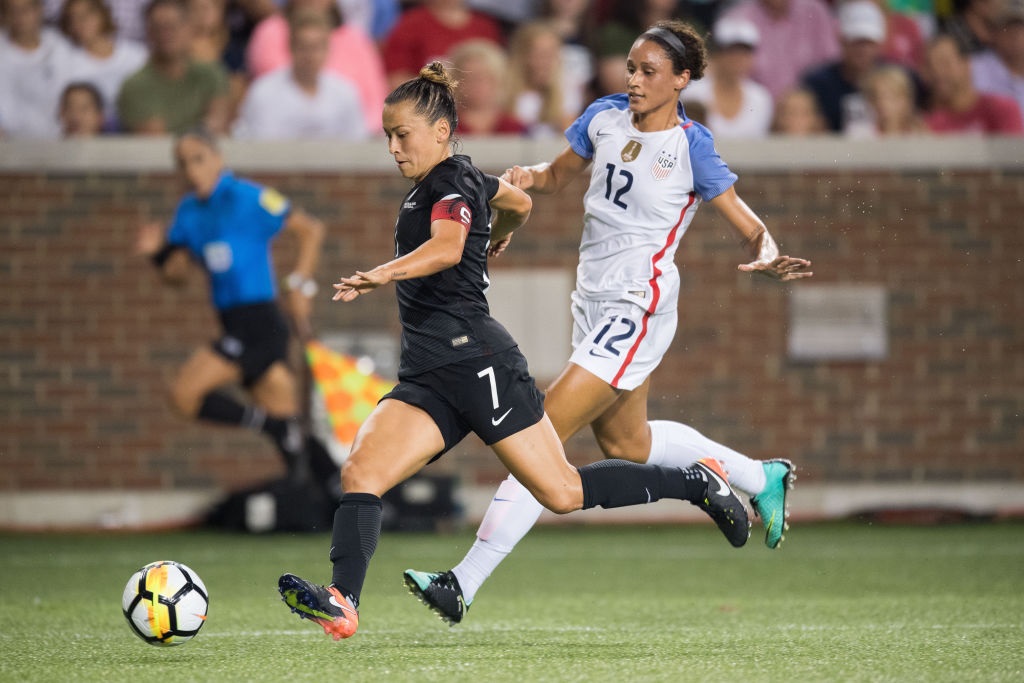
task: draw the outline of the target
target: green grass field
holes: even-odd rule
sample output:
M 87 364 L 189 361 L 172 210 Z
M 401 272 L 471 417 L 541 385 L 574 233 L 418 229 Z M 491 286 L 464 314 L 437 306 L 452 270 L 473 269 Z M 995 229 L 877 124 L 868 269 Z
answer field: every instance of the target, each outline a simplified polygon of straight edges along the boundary
M 403 568 L 441 569 L 459 559 L 473 535 L 389 534 L 383 535 L 363 595 L 360 632 L 352 639 L 336 643 L 288 611 L 276 593 L 276 578 L 283 570 L 328 580 L 327 536 L 245 536 L 200 532 L 141 535 L 0 535 L 0 681 L 417 681 L 626 681 L 1024 681 L 1024 523 L 1009 523 L 923 527 L 852 524 L 801 525 L 792 531 L 782 551 L 767 551 L 756 534 L 745 549 L 734 550 L 710 527 L 539 528 L 528 538 L 483 589 L 464 624 L 449 629 L 406 592 L 400 581 Z M 132 635 L 120 612 L 120 594 L 133 570 L 156 559 L 178 559 L 200 572 L 211 593 L 210 617 L 196 640 L 179 647 L 153 648 Z

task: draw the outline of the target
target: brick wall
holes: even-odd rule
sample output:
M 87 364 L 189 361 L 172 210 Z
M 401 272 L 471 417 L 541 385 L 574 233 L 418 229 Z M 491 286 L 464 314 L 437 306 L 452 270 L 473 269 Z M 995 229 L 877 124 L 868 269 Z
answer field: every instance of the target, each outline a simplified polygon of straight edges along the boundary
M 804 481 L 1024 481 L 1024 273 L 1021 219 L 1024 214 L 1024 173 L 1004 170 L 931 171 L 757 171 L 744 173 L 738 191 L 779 236 L 783 251 L 813 259 L 817 283 L 882 283 L 889 292 L 890 356 L 879 362 L 792 363 L 785 356 L 789 287 L 736 272 L 742 253 L 725 224 L 706 206 L 679 249 L 684 288 L 678 337 L 653 381 L 650 411 L 654 418 L 679 419 L 754 457 L 789 456 L 802 464 Z M 191 349 L 214 336 L 214 322 L 200 277 L 180 291 L 161 287 L 149 265 L 132 254 L 135 227 L 144 219 L 168 217 L 177 199 L 177 185 L 169 173 L 5 171 L 0 174 L 0 277 L 3 283 L 0 316 L 0 490 L 238 487 L 277 473 L 277 458 L 264 440 L 241 431 L 189 424 L 171 414 L 163 388 Z M 283 172 L 246 174 L 273 185 L 325 220 L 330 228 L 319 279 L 324 290 L 337 275 L 381 262 L 390 254 L 394 211 L 408 185 L 392 172 Z M 582 181 L 560 196 L 539 199 L 532 222 L 493 270 L 497 278 L 501 267 L 575 267 Z M 384 329 L 398 332 L 393 292 L 384 292 L 351 305 L 332 304 L 322 296 L 314 315 L 318 329 Z M 472 437 L 440 464 L 477 483 L 504 476 L 495 459 Z M 578 462 L 598 457 L 588 434 L 572 441 L 569 454 Z M 288 264 L 292 245 L 281 243 L 277 255 Z

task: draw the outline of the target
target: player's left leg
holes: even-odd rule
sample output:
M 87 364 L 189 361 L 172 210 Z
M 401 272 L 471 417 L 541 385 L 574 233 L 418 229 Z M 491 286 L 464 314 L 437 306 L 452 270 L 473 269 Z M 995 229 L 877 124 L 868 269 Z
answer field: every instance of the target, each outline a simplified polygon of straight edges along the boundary
M 749 525 L 744 505 L 728 485 L 726 476 L 717 461 L 705 459 L 688 468 L 664 467 L 641 464 L 620 460 L 607 460 L 575 468 L 567 462 L 556 431 L 545 414 L 540 422 L 492 445 L 493 450 L 514 476 L 548 509 L 559 514 L 595 507 L 612 508 L 652 503 L 664 498 L 688 501 L 706 511 L 734 547 L 744 546 L 749 534 Z
M 617 401 L 592 422 L 592 429 L 605 456 L 650 464 L 687 468 L 706 456 L 718 460 L 727 472 L 732 485 L 750 496 L 752 505 L 765 526 L 765 543 L 770 548 L 778 547 L 787 524 L 787 495 L 795 478 L 793 465 L 790 461 L 781 459 L 758 461 L 710 439 L 692 427 L 675 421 L 648 421 L 647 399 L 650 382 L 648 378 L 632 391 L 622 393 Z
M 334 517 L 330 558 L 333 564 L 332 583 L 327 586 L 321 586 L 287 573 L 279 579 L 279 590 L 286 604 L 301 616 L 315 621 L 336 640 L 353 636 L 358 626 L 357 611 L 368 566 L 376 547 L 381 529 L 382 495 L 394 486 L 418 471 L 433 457 L 446 449 L 445 438 L 431 416 L 424 410 L 398 400 L 384 398 L 361 426 L 355 438 L 352 449 L 343 469 L 343 487 L 345 491 Z

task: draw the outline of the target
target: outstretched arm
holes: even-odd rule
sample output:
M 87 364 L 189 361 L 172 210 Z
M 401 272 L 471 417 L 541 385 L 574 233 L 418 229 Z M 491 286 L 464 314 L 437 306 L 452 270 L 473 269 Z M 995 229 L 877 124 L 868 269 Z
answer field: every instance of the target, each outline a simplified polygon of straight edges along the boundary
M 504 172 L 501 178 L 516 188 L 528 191 L 532 194 L 551 194 L 559 191 L 586 169 L 591 161 L 576 154 L 571 148 L 567 147 L 550 163 L 546 162 L 531 166 L 514 166 Z M 497 235 L 492 227 L 492 244 L 488 252 L 489 256 L 495 257 L 501 254 L 508 245 L 511 238 L 511 230 L 501 236 Z
M 438 219 L 431 222 L 431 237 L 413 251 L 367 271 L 357 271 L 353 276 L 340 278 L 338 283 L 332 285 L 336 290 L 332 300 L 349 302 L 364 294 L 392 281 L 411 279 L 428 276 L 454 266 L 460 262 L 467 235 L 467 229 L 461 222 L 445 219 Z
M 575 178 L 590 164 L 590 160 L 580 156 L 567 146 L 551 163 L 547 162 L 531 166 L 515 166 L 505 171 L 502 177 L 514 186 L 538 194 L 551 194 L 560 190 Z
M 741 234 L 743 242 L 753 260 L 748 263 L 739 265 L 738 269 L 744 272 L 759 273 L 766 276 L 785 281 L 810 277 L 814 274 L 810 270 L 811 262 L 805 259 L 779 254 L 778 246 L 761 220 L 738 195 L 732 186 L 710 202 L 729 223 Z
M 165 227 L 158 223 L 150 222 L 140 226 L 136 237 L 135 252 L 139 255 L 151 259 L 165 284 L 176 286 L 181 286 L 187 279 L 190 259 L 186 249 L 166 243 Z

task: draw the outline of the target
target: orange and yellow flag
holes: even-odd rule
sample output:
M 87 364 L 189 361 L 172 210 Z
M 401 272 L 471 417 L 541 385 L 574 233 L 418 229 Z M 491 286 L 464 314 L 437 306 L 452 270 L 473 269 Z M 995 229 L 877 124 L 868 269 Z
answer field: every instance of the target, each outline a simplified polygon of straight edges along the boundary
M 341 445 L 347 448 L 352 444 L 358 428 L 374 409 L 380 398 L 394 387 L 395 383 L 370 372 L 359 369 L 356 358 L 333 351 L 322 343 L 314 340 L 307 343 L 305 348 L 306 356 L 315 385 L 323 400 L 331 427 L 335 437 Z

